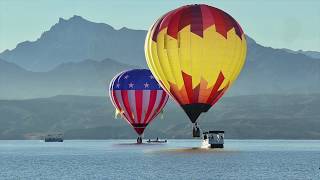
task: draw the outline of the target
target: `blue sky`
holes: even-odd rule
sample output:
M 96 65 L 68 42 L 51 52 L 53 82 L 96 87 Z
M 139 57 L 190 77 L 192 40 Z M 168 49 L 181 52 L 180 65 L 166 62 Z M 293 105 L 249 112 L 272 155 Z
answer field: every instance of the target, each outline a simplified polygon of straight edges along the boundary
M 20 42 L 27 40 L 33 41 L 40 37 L 41 33 L 47 30 L 54 24 L 58 22 L 59 17 L 69 18 L 75 15 L 79 15 L 91 21 L 107 23 L 118 29 L 124 26 L 135 29 L 148 29 L 151 24 L 160 16 L 170 10 L 186 4 L 204 3 L 217 7 L 231 14 L 241 25 L 245 32 L 259 43 L 263 45 L 278 48 L 287 48 L 295 50 L 313 50 L 320 51 L 320 1 L 314 0 L 306 0 L 302 1 L 294 0 L 240 0 L 202 1 L 189 0 L 185 1 L 179 0 L 174 1 L 156 0 L 158 1 L 148 0 L 80 0 L 0 0 L 0 52 L 6 49 L 12 49 Z

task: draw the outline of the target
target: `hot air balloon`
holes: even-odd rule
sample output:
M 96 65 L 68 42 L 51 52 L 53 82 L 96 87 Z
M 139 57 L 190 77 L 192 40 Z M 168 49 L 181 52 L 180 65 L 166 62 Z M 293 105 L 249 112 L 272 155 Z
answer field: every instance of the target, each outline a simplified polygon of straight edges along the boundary
M 142 135 L 145 129 L 152 120 L 161 112 L 167 101 L 169 97 L 168 95 L 157 82 L 152 74 L 149 70 L 145 69 L 135 69 L 133 70 L 125 71 L 115 76 L 112 80 L 110 84 L 109 95 L 112 102 L 117 111 L 134 129 L 139 136 L 137 140 L 138 144 L 142 142 Z
M 225 12 L 217 8 L 202 4 L 197 5 L 187 5 L 171 11 L 164 15 L 153 24 L 149 30 L 145 42 L 145 53 L 148 65 L 151 71 L 157 80 L 161 85 L 174 100 L 179 103 L 194 125 L 201 113 L 206 112 L 221 98 L 234 82 L 239 74 L 245 61 L 247 47 L 245 35 L 242 29 L 235 19 Z M 198 137 L 201 135 L 199 131 Z

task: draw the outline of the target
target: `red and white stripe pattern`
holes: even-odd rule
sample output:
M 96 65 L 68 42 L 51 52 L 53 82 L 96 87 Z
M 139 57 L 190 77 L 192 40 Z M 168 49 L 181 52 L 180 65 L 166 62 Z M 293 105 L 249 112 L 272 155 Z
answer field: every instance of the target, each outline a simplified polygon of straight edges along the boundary
M 167 93 L 163 90 L 110 90 L 110 97 L 114 105 L 120 113 L 123 118 L 127 120 L 128 123 L 132 125 L 136 132 L 140 135 L 144 132 L 145 127 L 159 114 L 165 105 L 169 97 Z

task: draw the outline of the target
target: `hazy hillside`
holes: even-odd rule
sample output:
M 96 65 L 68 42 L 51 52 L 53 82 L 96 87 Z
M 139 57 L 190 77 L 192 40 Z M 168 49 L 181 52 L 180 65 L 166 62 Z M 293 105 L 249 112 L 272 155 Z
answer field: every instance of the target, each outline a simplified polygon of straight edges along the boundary
M 47 71 L 52 69 L 62 63 L 67 62 L 78 62 L 87 59 L 95 59 L 99 60 L 107 58 L 116 59 L 120 62 L 128 64 L 144 66 L 145 64 L 143 46 L 144 48 L 144 39 L 147 31 L 142 30 L 135 30 L 124 28 L 116 30 L 109 25 L 102 23 L 96 23 L 88 21 L 79 16 L 75 16 L 67 20 L 60 18 L 58 23 L 51 27 L 51 29 L 43 33 L 40 38 L 33 42 L 27 41 L 18 44 L 16 48 L 11 51 L 7 50 L 0 54 L 0 57 L 10 62 L 16 63 L 22 67 L 32 71 Z
M 247 61 L 238 79 L 232 89 L 231 94 L 241 95 L 260 94 L 302 94 L 315 93 L 320 92 L 320 81 L 320 59 L 311 58 L 303 54 L 288 53 L 284 50 L 261 46 L 248 36 L 247 38 L 248 44 Z
M 105 96 L 109 83 L 113 76 L 124 70 L 135 68 L 138 68 L 135 66 L 125 65 L 110 59 L 106 59 L 101 61 L 87 60 L 77 63 L 65 63 L 60 65 L 56 68 L 48 72 L 33 72 L 27 71 L 13 64 L 0 60 L 0 99 L 21 99 L 39 97 L 48 97 L 62 94 L 81 95 L 96 95 Z
M 106 97 L 61 96 L 51 98 L 27 100 L 11 101 L 0 100 L 0 139 L 19 139 L 38 138 L 43 134 L 50 132 L 64 132 L 67 138 L 95 139 L 118 138 L 136 138 L 133 130 L 122 120 L 118 119 L 114 119 L 114 109 Z M 290 95 L 282 96 L 278 95 L 258 96 L 249 96 L 231 97 L 225 98 L 206 114 L 200 117 L 200 124 L 203 129 L 225 129 L 227 138 L 263 138 L 267 139 L 271 138 L 282 139 L 320 139 L 320 114 L 319 110 L 320 102 L 320 94 L 314 94 L 312 95 Z M 191 138 L 191 129 L 190 122 L 180 108 L 170 102 L 165 110 L 164 119 L 158 119 L 152 123 L 146 131 L 145 137 Z
M 310 57 L 317 59 L 320 59 L 320 52 L 314 51 L 303 51 L 301 50 L 295 51 L 288 49 L 282 49 L 284 50 L 291 53 L 299 54 L 303 54 Z
M 106 86 L 111 78 L 121 70 L 145 66 L 143 48 L 146 31 L 142 30 L 135 30 L 124 28 L 117 30 L 106 24 L 90 22 L 77 15 L 67 20 L 62 19 L 49 30 L 42 34 L 40 38 L 33 42 L 25 42 L 18 44 L 15 49 L 1 53 L 0 58 L 8 62 L 0 61 L 1 65 L 0 78 L 0 99 L 20 99 L 25 98 L 48 97 L 62 94 L 104 96 Z M 303 53 L 299 53 L 285 49 L 275 49 L 257 44 L 254 40 L 247 36 L 248 47 L 247 60 L 243 70 L 235 84 L 226 95 L 278 94 L 307 94 L 320 92 L 320 59 L 311 58 Z M 38 71 L 48 71 L 46 72 L 31 72 L 10 63 L 15 63 L 21 67 Z M 97 60 L 108 59 L 101 62 L 89 60 L 83 61 L 85 59 L 92 59 Z

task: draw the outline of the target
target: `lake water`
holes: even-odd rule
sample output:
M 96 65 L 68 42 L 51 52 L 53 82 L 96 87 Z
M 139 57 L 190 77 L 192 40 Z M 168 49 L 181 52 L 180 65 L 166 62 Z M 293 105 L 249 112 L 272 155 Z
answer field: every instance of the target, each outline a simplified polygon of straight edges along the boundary
M 46 143 L 42 141 L 34 140 L 36 141 L 0 141 L 0 179 L 229 179 L 311 179 L 320 180 L 320 141 L 303 140 L 299 141 L 281 140 L 225 140 L 225 149 L 221 150 L 216 150 L 200 148 L 201 144 L 200 140 L 169 140 L 167 144 L 147 144 L 137 145 L 132 143 L 136 140 L 106 140 L 100 141 L 86 140 L 67 140 L 62 143 Z

